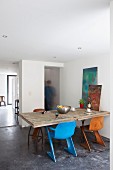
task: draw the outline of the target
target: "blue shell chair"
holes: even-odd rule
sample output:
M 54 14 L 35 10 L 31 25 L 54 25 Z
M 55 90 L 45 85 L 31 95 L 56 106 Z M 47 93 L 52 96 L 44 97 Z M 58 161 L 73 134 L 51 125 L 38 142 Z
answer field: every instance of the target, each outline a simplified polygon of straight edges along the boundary
M 76 126 L 76 122 L 74 121 L 70 122 L 67 122 L 61 123 L 56 126 L 56 128 L 48 127 L 46 127 L 46 132 L 47 130 L 48 137 L 50 144 L 51 151 L 46 153 L 51 157 L 51 158 L 55 163 L 56 161 L 54 150 L 52 139 L 52 138 L 57 139 L 64 140 L 65 138 L 67 142 L 67 146 L 69 147 L 65 148 L 64 149 L 75 156 L 77 156 L 77 155 L 74 145 L 72 138 L 72 135 L 74 135 L 74 133 Z

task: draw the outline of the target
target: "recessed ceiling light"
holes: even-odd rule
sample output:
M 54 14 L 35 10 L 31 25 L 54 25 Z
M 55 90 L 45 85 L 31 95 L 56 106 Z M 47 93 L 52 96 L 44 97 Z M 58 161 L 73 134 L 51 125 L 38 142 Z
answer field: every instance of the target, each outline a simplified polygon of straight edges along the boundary
M 82 48 L 83 47 L 78 47 L 78 50 L 81 50 Z
M 7 38 L 9 36 L 5 35 L 2 35 L 3 38 Z
M 55 59 L 56 57 L 57 56 L 52 57 Z
M 11 63 L 14 64 L 18 64 L 15 62 Z

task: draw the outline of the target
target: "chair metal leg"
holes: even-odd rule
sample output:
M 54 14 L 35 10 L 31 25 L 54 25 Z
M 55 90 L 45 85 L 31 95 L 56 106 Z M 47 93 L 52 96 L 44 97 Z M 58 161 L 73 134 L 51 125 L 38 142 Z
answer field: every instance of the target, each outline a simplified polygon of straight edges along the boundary
M 75 156 L 77 156 L 77 152 L 76 152 L 72 138 L 73 137 L 70 137 L 66 139 L 68 147 L 66 148 L 64 148 L 64 149 Z
M 29 146 L 29 139 L 32 126 L 30 126 L 28 134 L 28 148 Z
M 96 138 L 96 142 L 101 145 L 105 146 L 105 144 L 101 136 L 98 131 L 94 131 L 95 136 Z
M 48 152 L 47 153 L 54 162 L 56 162 L 56 160 L 54 150 L 52 139 L 50 135 L 50 133 L 47 127 L 46 128 L 46 129 L 49 141 L 51 150 L 52 151 Z
M 31 125 L 28 133 L 28 148 L 29 146 L 30 136 L 32 136 L 32 139 L 37 141 L 38 143 L 41 139 L 42 141 L 42 145 L 43 143 L 43 133 L 42 128 L 35 128 L 32 135 L 31 133 L 30 135 L 31 131 L 32 126 Z
M 42 127 L 40 130 L 41 134 L 42 144 L 43 146 L 43 138 L 44 140 L 43 134 Z
M 82 146 L 89 150 L 90 152 L 91 150 L 91 149 L 88 141 L 86 135 L 84 131 L 84 127 L 81 127 L 81 130 L 83 134 L 85 141 L 85 143 L 81 143 L 81 147 Z
M 42 128 L 38 128 L 37 138 L 37 142 L 40 142 L 38 141 L 42 140 L 42 145 L 43 143 L 43 133 Z

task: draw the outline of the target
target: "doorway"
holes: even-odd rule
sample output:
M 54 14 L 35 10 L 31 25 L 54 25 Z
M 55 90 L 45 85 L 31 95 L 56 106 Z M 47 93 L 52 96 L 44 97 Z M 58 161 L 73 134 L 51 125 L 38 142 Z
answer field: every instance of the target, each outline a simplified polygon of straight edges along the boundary
M 17 76 L 15 75 L 7 75 L 7 105 L 12 105 L 13 100 L 12 102 L 13 95 L 12 97 L 13 92 L 12 89 L 13 91 L 12 86 L 13 78 Z
M 48 99 L 49 94 L 46 93 L 46 88 L 49 82 L 51 87 L 52 86 L 54 90 L 54 95 L 52 99 L 52 104 L 50 105 L 53 105 L 49 107 L 51 108 L 47 108 L 47 103 L 45 99 L 45 108 L 46 110 L 55 109 L 56 107 L 60 102 L 60 68 L 52 67 L 45 67 L 45 97 L 47 96 Z
M 6 106 L 3 106 L 3 104 L 0 108 L 0 128 L 6 127 L 13 126 L 17 125 L 18 122 L 17 122 L 15 114 L 14 109 L 12 109 L 12 96 L 11 98 L 12 94 L 12 79 L 15 79 L 15 76 L 18 76 L 15 74 L 16 75 L 10 74 L 12 75 L 8 75 L 5 73 L 4 73 L 0 74 L 1 85 L 0 88 L 0 95 L 5 96 Z

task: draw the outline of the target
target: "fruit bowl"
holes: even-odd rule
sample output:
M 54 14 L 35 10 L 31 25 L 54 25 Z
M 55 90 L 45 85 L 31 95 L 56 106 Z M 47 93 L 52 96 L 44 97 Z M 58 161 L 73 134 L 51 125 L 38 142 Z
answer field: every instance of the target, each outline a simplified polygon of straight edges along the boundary
M 71 108 L 71 106 L 58 105 L 57 108 L 58 113 L 63 114 L 65 114 L 69 112 Z

